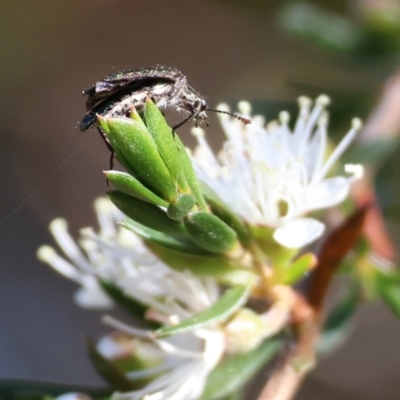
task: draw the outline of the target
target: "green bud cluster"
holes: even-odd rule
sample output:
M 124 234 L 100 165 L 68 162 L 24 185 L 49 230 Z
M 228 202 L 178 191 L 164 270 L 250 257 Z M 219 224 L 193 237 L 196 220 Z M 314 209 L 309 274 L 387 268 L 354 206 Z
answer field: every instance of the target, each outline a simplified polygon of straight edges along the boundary
M 197 178 L 186 150 L 180 139 L 167 124 L 162 114 L 152 101 L 148 99 L 145 109 L 140 115 L 133 109 L 130 118 L 99 118 L 100 124 L 120 163 L 127 172 L 113 170 L 105 171 L 106 179 L 117 189 L 108 193 L 109 198 L 128 218 L 123 222 L 124 226 L 142 237 L 150 249 L 161 259 L 173 268 L 180 270 L 189 268 L 198 275 L 212 275 L 226 284 L 238 284 L 255 283 L 260 272 L 253 259 L 258 259 L 258 264 L 274 265 L 274 270 L 271 276 L 271 284 L 291 284 L 314 265 L 314 259 L 309 257 L 296 262 L 293 269 L 293 259 L 297 252 L 283 247 L 273 240 L 271 228 L 264 226 L 249 226 L 222 201 L 215 192 Z M 250 264 L 243 255 L 247 252 L 253 260 Z
M 167 124 L 162 114 L 152 101 L 148 100 L 141 116 L 133 109 L 130 118 L 99 118 L 100 124 L 120 163 L 127 171 L 105 171 L 106 179 L 117 189 L 108 193 L 110 199 L 128 218 L 123 224 L 145 239 L 150 248 L 162 259 L 167 260 L 171 266 L 180 269 L 180 259 L 184 259 L 185 265 L 217 275 L 226 283 L 236 281 L 238 272 L 244 274 L 245 282 L 254 281 L 255 274 L 251 269 L 234 262 L 230 256 L 249 244 L 249 239 L 247 229 L 243 222 L 222 203 L 214 193 L 197 179 L 187 152 L 180 139 Z M 210 259 L 214 267 L 210 267 Z

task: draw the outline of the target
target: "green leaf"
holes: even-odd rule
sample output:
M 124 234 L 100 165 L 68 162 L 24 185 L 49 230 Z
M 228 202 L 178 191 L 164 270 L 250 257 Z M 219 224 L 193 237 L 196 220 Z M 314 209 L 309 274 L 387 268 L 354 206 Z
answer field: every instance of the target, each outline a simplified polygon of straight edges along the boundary
M 227 396 L 220 400 L 244 400 L 245 398 L 245 393 L 244 395 L 243 391 L 237 391 L 239 392 L 231 393 L 231 394 Z
M 400 286 L 392 284 L 393 285 L 386 285 L 380 292 L 381 297 L 389 308 L 397 318 L 400 318 Z
M 391 270 L 385 271 L 376 269 L 375 278 L 376 289 L 382 299 L 389 308 L 397 318 L 400 318 L 400 274 L 395 270 L 389 271 Z
M 237 241 L 237 233 L 220 219 L 212 214 L 202 211 L 193 211 L 185 217 L 184 222 L 187 231 L 193 240 L 195 242 L 200 246 L 210 251 L 218 253 L 224 253 L 232 249 Z
M 111 384 L 114 389 L 123 392 L 134 390 L 138 388 L 136 383 L 128 379 L 123 372 L 114 365 L 111 361 L 106 358 L 98 351 L 94 342 L 89 338 L 87 340 L 87 347 L 90 358 L 94 366 L 97 371 L 105 380 Z
M 226 205 L 210 187 L 203 182 L 200 181 L 201 191 L 202 189 L 203 194 L 211 208 L 212 212 L 229 226 L 236 232 L 241 243 L 247 248 L 250 243 L 250 235 L 246 226 L 242 220 Z
M 250 290 L 250 286 L 237 286 L 227 290 L 213 305 L 204 311 L 187 319 L 176 325 L 172 326 L 166 326 L 159 329 L 154 332 L 157 337 L 162 337 L 169 336 L 173 334 L 180 333 L 199 328 L 205 325 L 218 322 L 225 321 L 242 306 L 244 305 L 248 298 Z
M 177 196 L 170 204 L 168 207 L 167 212 L 168 217 L 176 221 L 182 221 L 187 214 L 192 210 L 196 203 L 196 198 L 192 195 L 187 194 L 183 194 Z
M 297 282 L 300 279 L 317 264 L 317 259 L 313 253 L 306 253 L 297 258 L 297 259 L 284 270 L 282 272 L 282 279 L 281 283 L 285 285 L 290 285 Z
M 191 189 L 193 194 L 196 198 L 197 202 L 199 206 L 203 211 L 207 211 L 208 209 L 207 205 L 203 196 L 202 191 L 200 187 L 200 184 L 195 173 L 189 156 L 185 147 L 181 141 L 179 136 L 175 135 L 175 141 L 178 148 L 180 159 L 181 168 L 184 172 L 187 182 Z
M 226 257 L 220 256 L 206 256 L 187 254 L 164 247 L 156 243 L 146 240 L 145 242 L 148 248 L 152 251 L 164 262 L 172 268 L 179 271 L 189 270 L 194 274 L 198 276 L 212 276 L 219 282 L 230 286 L 241 285 L 252 285 L 256 283 L 259 278 L 255 272 L 248 268 L 244 268 L 238 263 Z
M 210 374 L 204 391 L 201 400 L 218 400 L 239 391 L 268 361 L 270 361 L 282 346 L 282 341 L 277 339 L 269 339 L 257 348 L 247 353 L 232 355 L 218 365 Z
M 351 318 L 355 313 L 358 302 L 358 285 L 352 283 L 349 288 L 349 292 L 342 298 L 338 304 L 330 313 L 323 327 L 321 337 L 317 347 L 317 354 L 326 355 L 337 349 L 349 336 L 353 326 L 351 322 Z
M 112 191 L 107 193 L 114 205 L 118 208 L 127 216 L 140 224 L 160 232 L 185 235 L 186 233 L 185 229 L 182 223 L 177 222 L 170 219 L 163 210 L 153 205 L 118 191 Z
M 141 117 L 137 111 L 136 108 L 133 107 L 131 110 L 130 117 L 132 120 L 136 121 L 139 125 L 145 129 L 147 129 L 146 125 Z
M 101 286 L 112 299 L 119 305 L 127 311 L 136 318 L 139 318 L 142 323 L 146 325 L 150 329 L 156 329 L 160 325 L 152 321 L 150 321 L 145 318 L 145 314 L 147 310 L 146 306 L 132 298 L 127 296 L 121 289 L 112 283 L 104 281 L 100 281 Z
M 175 135 L 166 122 L 164 117 L 156 105 L 149 99 L 147 100 L 145 111 L 145 119 L 147 127 L 157 145 L 158 151 L 169 171 L 172 177 L 177 183 L 181 192 L 189 192 L 189 186 L 186 180 L 184 172 L 181 166 L 180 158 L 178 148 L 175 142 Z
M 175 184 L 159 153 L 156 145 L 150 133 L 134 120 L 123 118 L 109 118 L 107 122 L 110 133 L 107 135 L 113 147 L 116 145 L 116 152 L 121 153 L 129 163 L 134 171 L 136 171 L 136 178 L 144 182 L 146 186 L 151 188 L 162 197 L 171 200 L 176 196 L 177 192 Z
M 99 398 L 104 399 L 112 395 L 112 388 L 96 388 L 88 386 L 77 385 L 38 381 L 15 379 L 0 379 L 0 399 L 5 400 L 42 400 L 46 398 L 58 396 L 67 393 L 84 393 L 94 398 Z
M 165 234 L 142 225 L 128 218 L 127 218 L 121 222 L 120 225 L 140 236 L 142 238 L 151 241 L 169 249 L 172 249 L 181 252 L 191 254 L 202 255 L 209 256 L 214 254 L 202 248 L 195 243 L 188 237 L 178 236 L 169 234 Z
M 129 174 L 121 171 L 110 170 L 104 172 L 108 181 L 117 189 L 121 192 L 158 206 L 168 207 L 168 202 L 162 199 L 144 186 L 141 182 Z
M 111 145 L 115 153 L 117 158 L 120 163 L 131 175 L 135 176 L 137 173 L 133 167 L 129 162 L 129 161 L 124 155 L 118 145 L 117 141 L 113 140 L 112 142 L 111 139 L 112 135 L 108 125 L 108 120 L 99 115 L 97 117 L 102 129 L 106 134 L 107 138 L 110 142 Z

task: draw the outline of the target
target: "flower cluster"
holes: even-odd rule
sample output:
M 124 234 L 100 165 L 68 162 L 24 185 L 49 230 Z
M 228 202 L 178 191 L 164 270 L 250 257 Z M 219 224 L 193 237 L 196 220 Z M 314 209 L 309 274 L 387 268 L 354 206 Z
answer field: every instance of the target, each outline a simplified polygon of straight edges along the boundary
M 146 306 L 148 319 L 167 325 L 176 324 L 210 307 L 219 298 L 219 287 L 213 278 L 198 278 L 188 270 L 181 273 L 173 270 L 153 256 L 143 245 L 142 241 L 133 233 L 115 224 L 124 216 L 106 199 L 97 199 L 95 205 L 100 229 L 97 234 L 91 227 L 81 230 L 80 249 L 68 232 L 66 222 L 61 219 L 54 220 L 50 226 L 51 232 L 67 259 L 62 257 L 50 246 L 42 246 L 38 251 L 38 257 L 64 276 L 77 282 L 82 287 L 76 292 L 75 300 L 79 305 L 89 308 L 111 308 L 113 301 L 102 288 L 99 282 L 112 282 L 127 296 Z M 224 338 L 220 330 L 212 326 L 182 335 L 177 335 L 169 340 L 154 339 L 150 331 L 131 327 L 106 315 L 103 321 L 119 331 L 143 340 L 150 341 L 159 349 L 162 356 L 162 365 L 137 372 L 127 372 L 131 379 L 163 375 L 141 390 L 124 393 L 116 393 L 113 399 L 127 399 L 138 400 L 147 395 L 146 399 L 197 399 L 202 392 L 208 375 L 216 365 L 222 356 L 225 347 Z M 98 346 L 103 355 L 111 358 L 118 344 L 110 342 L 110 338 L 99 342 Z
M 237 213 L 250 224 L 265 225 L 275 229 L 274 239 L 284 246 L 291 248 L 300 248 L 312 242 L 322 235 L 324 228 L 322 222 L 304 216 L 313 211 L 338 205 L 348 196 L 351 183 L 362 175 L 362 166 L 347 165 L 345 169 L 349 176 L 326 177 L 339 158 L 353 140 L 361 126 L 360 120 L 354 119 L 350 130 L 327 159 L 328 143 L 327 135 L 328 119 L 326 107 L 329 103 L 329 97 L 322 95 L 316 101 L 313 108 L 311 100 L 305 97 L 299 98 L 300 112 L 292 132 L 289 126 L 290 118 L 288 112 L 280 112 L 279 121 L 272 121 L 266 127 L 264 118 L 260 116 L 251 116 L 251 105 L 246 102 L 239 103 L 239 111 L 253 122 L 248 125 L 242 125 L 237 119 L 222 114 L 220 118 L 227 139 L 217 158 L 205 139 L 203 130 L 195 128 L 193 132 L 198 141 L 193 158 L 199 178 L 208 184 Z M 226 106 L 222 105 L 218 108 L 229 110 Z
M 320 96 L 313 107 L 310 99 L 299 98 L 300 113 L 292 131 L 289 125 L 289 115 L 285 112 L 267 126 L 261 116 L 251 116 L 250 104 L 242 102 L 238 105 L 241 113 L 253 122 L 245 126 L 233 117 L 222 115 L 220 120 L 228 138 L 218 156 L 213 153 L 200 127 L 193 130 L 198 142 L 195 151 L 188 156 L 178 137 L 173 136 L 162 115 L 152 102 L 148 102 L 143 117 L 133 111 L 130 118 L 99 119 L 101 126 L 121 163 L 128 172 L 106 171 L 107 178 L 117 190 L 109 193 L 110 200 L 100 198 L 95 204 L 100 230 L 82 229 L 78 246 L 69 234 L 66 222 L 60 218 L 52 222 L 50 229 L 64 256 L 48 246 L 41 246 L 38 257 L 60 273 L 81 285 L 74 298 L 82 307 L 110 309 L 115 305 L 121 305 L 137 314 L 147 329 L 134 327 L 107 315 L 102 320 L 123 336 L 109 335 L 98 342 L 95 353 L 117 366 L 119 355 L 130 353 L 130 368 L 120 366 L 127 386 L 113 394 L 113 400 L 194 400 L 200 398 L 205 390 L 214 390 L 224 397 L 238 389 L 231 384 L 231 392 L 221 391 L 226 382 L 214 382 L 210 389 L 210 375 L 224 363 L 246 354 L 252 354 L 226 371 L 252 368 L 264 351 L 258 351 L 266 341 L 292 323 L 296 292 L 290 287 L 315 265 L 315 256 L 309 253 L 296 258 L 302 248 L 321 236 L 325 228 L 323 223 L 307 215 L 313 211 L 338 205 L 348 196 L 351 183 L 362 175 L 362 166 L 345 165 L 346 177 L 328 175 L 361 126 L 360 120 L 353 120 L 351 129 L 329 156 L 327 132 L 328 122 L 326 107 L 329 102 L 327 96 Z M 155 362 L 137 360 L 145 350 L 151 347 Z

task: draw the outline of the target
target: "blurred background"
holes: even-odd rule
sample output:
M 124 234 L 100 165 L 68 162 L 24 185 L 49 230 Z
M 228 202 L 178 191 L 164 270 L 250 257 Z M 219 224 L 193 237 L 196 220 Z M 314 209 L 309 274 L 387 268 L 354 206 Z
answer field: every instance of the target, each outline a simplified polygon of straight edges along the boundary
M 81 227 L 95 224 L 92 201 L 107 190 L 102 170 L 108 168 L 109 153 L 95 131 L 80 132 L 76 124 L 86 113 L 81 92 L 109 73 L 129 67 L 137 68 L 159 64 L 178 68 L 187 75 L 192 86 L 205 96 L 210 106 L 226 100 L 234 109 L 237 100 L 246 99 L 252 102 L 256 111 L 273 120 L 282 108 L 296 112 L 295 99 L 302 94 L 314 97 L 323 92 L 332 97 L 332 131 L 339 136 L 347 132 L 352 116 L 359 116 L 370 125 L 364 136 L 384 137 L 390 145 L 373 166 L 378 171 L 378 195 L 389 229 L 396 243 L 400 237 L 400 212 L 399 156 L 396 145 L 400 126 L 400 96 L 396 91 L 391 99 L 391 118 L 376 119 L 396 82 L 400 60 L 400 5 L 398 1 L 382 0 L 292 2 L 251 0 L 152 0 L 37 0 L 33 2 L 15 0 L 1 2 L 0 7 L 0 178 L 1 188 L 0 217 L 0 378 L 16 378 L 99 386 L 103 384 L 90 365 L 85 348 L 85 337 L 108 332 L 99 320 L 102 313 L 80 309 L 72 303 L 72 295 L 76 287 L 36 260 L 35 253 L 40 244 L 53 243 L 46 227 L 53 218 L 61 216 L 69 221 L 71 230 L 76 234 Z M 323 360 L 307 380 L 297 399 L 396 400 L 400 391 L 400 323 L 380 303 L 359 308 L 353 336 L 335 355 Z M 216 117 L 210 115 L 211 125 L 207 132 L 217 146 L 223 141 Z M 191 146 L 190 123 L 180 129 L 184 142 Z

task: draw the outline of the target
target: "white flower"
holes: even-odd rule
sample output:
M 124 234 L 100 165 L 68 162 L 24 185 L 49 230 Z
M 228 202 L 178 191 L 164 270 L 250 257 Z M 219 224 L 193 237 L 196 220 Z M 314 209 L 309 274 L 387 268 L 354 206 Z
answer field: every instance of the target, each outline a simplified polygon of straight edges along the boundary
M 85 394 L 81 393 L 71 392 L 73 393 L 67 393 L 60 395 L 55 398 L 55 400 L 91 400 L 93 399 L 89 396 Z
M 189 314 L 201 311 L 213 304 L 219 295 L 218 285 L 213 278 L 197 278 L 188 271 L 180 272 L 173 270 L 150 253 L 138 236 L 117 224 L 125 217 L 108 199 L 100 198 L 94 203 L 100 228 L 98 234 L 91 228 L 81 229 L 80 248 L 69 233 L 66 221 L 62 219 L 56 219 L 50 225 L 50 229 L 56 241 L 68 260 L 62 257 L 50 246 L 42 246 L 38 251 L 38 257 L 64 276 L 79 283 L 82 287 L 77 293 L 76 298 L 78 304 L 84 307 L 107 307 L 111 306 L 111 301 L 100 286 L 97 278 L 103 281 L 112 283 L 118 287 L 128 296 L 150 307 L 160 319 L 162 314 L 176 318 L 183 319 Z M 185 310 L 186 305 L 190 310 Z
M 127 295 L 136 298 L 140 295 L 140 290 L 137 291 L 137 286 L 142 286 L 141 280 L 147 275 L 154 273 L 155 269 L 169 269 L 147 250 L 141 239 L 131 232 L 117 225 L 125 216 L 107 199 L 101 198 L 95 201 L 95 208 L 100 228 L 98 234 L 91 228 L 85 228 L 81 230 L 81 235 L 78 246 L 69 233 L 66 221 L 60 218 L 54 220 L 50 225 L 50 230 L 66 258 L 61 257 L 51 246 L 42 246 L 38 251 L 38 257 L 52 267 L 58 272 L 81 285 L 81 289 L 75 294 L 75 299 L 80 306 L 91 308 L 110 308 L 112 304 L 111 300 L 102 289 L 97 278 L 103 281 L 112 283 L 125 291 Z M 141 279 L 136 279 L 139 274 Z
M 283 111 L 279 117 L 279 122 L 272 122 L 266 126 L 263 118 L 259 116 L 250 117 L 251 108 L 247 102 L 239 102 L 239 110 L 244 117 L 251 118 L 251 124 L 245 126 L 235 118 L 222 114 L 220 118 L 227 140 L 216 158 L 204 137 L 204 133 L 199 127 L 192 130 L 199 142 L 192 158 L 199 178 L 207 184 L 237 213 L 251 224 L 264 225 L 274 228 L 274 240 L 289 248 L 300 248 L 310 243 L 322 235 L 325 226 L 315 219 L 303 217 L 309 212 L 337 205 L 347 197 L 351 183 L 362 174 L 362 166 L 356 166 L 345 168 L 351 175 L 326 177 L 335 163 L 354 138 L 361 125 L 359 119 L 354 119 L 350 130 L 327 159 L 328 142 L 327 135 L 328 120 L 325 108 L 329 103 L 328 97 L 323 95 L 316 100 L 314 107 L 308 98 L 303 97 L 299 98 L 300 112 L 292 132 L 289 126 L 289 114 Z
M 68 232 L 66 222 L 60 218 L 51 223 L 51 230 L 57 242 L 69 261 L 57 254 L 55 250 L 48 246 L 42 246 L 38 252 L 39 258 L 67 277 L 82 285 L 76 296 L 77 303 L 86 307 L 109 307 L 112 303 L 98 282 L 97 278 L 117 286 L 128 296 L 147 307 L 146 317 L 166 325 L 176 324 L 210 307 L 219 297 L 219 286 L 212 277 L 198 278 L 188 271 L 180 272 L 173 270 L 159 260 L 149 252 L 137 236 L 116 224 L 124 216 L 106 199 L 98 199 L 95 205 L 101 230 L 96 234 L 92 228 L 86 228 L 81 231 L 80 249 Z M 205 386 L 208 375 L 217 365 L 225 351 L 225 335 L 219 326 L 209 326 L 195 329 L 189 332 L 174 335 L 164 340 L 156 340 L 151 331 L 131 327 L 106 315 L 104 322 L 133 337 L 152 342 L 159 350 L 163 363 L 154 368 L 127 373 L 130 379 L 156 376 L 154 380 L 140 390 L 126 393 L 115 393 L 112 399 L 149 400 L 193 400 L 199 398 Z M 107 357 L 116 347 L 104 340 L 99 342 L 99 350 Z
M 160 351 L 158 355 L 163 361 L 161 365 L 151 368 L 127 373 L 130 379 L 148 378 L 154 376 L 158 377 L 141 389 L 123 393 L 113 393 L 112 400 L 195 400 L 200 397 L 204 389 L 208 375 L 220 361 L 225 349 L 225 337 L 221 329 L 209 329 L 196 329 L 190 332 L 174 335 L 165 340 L 154 340 L 154 344 Z M 134 337 L 151 340 L 151 333 L 147 331 L 128 326 L 110 317 L 105 317 L 104 321 L 118 330 Z M 108 342 L 100 341 L 98 347 L 105 357 L 116 351 L 115 344 Z

